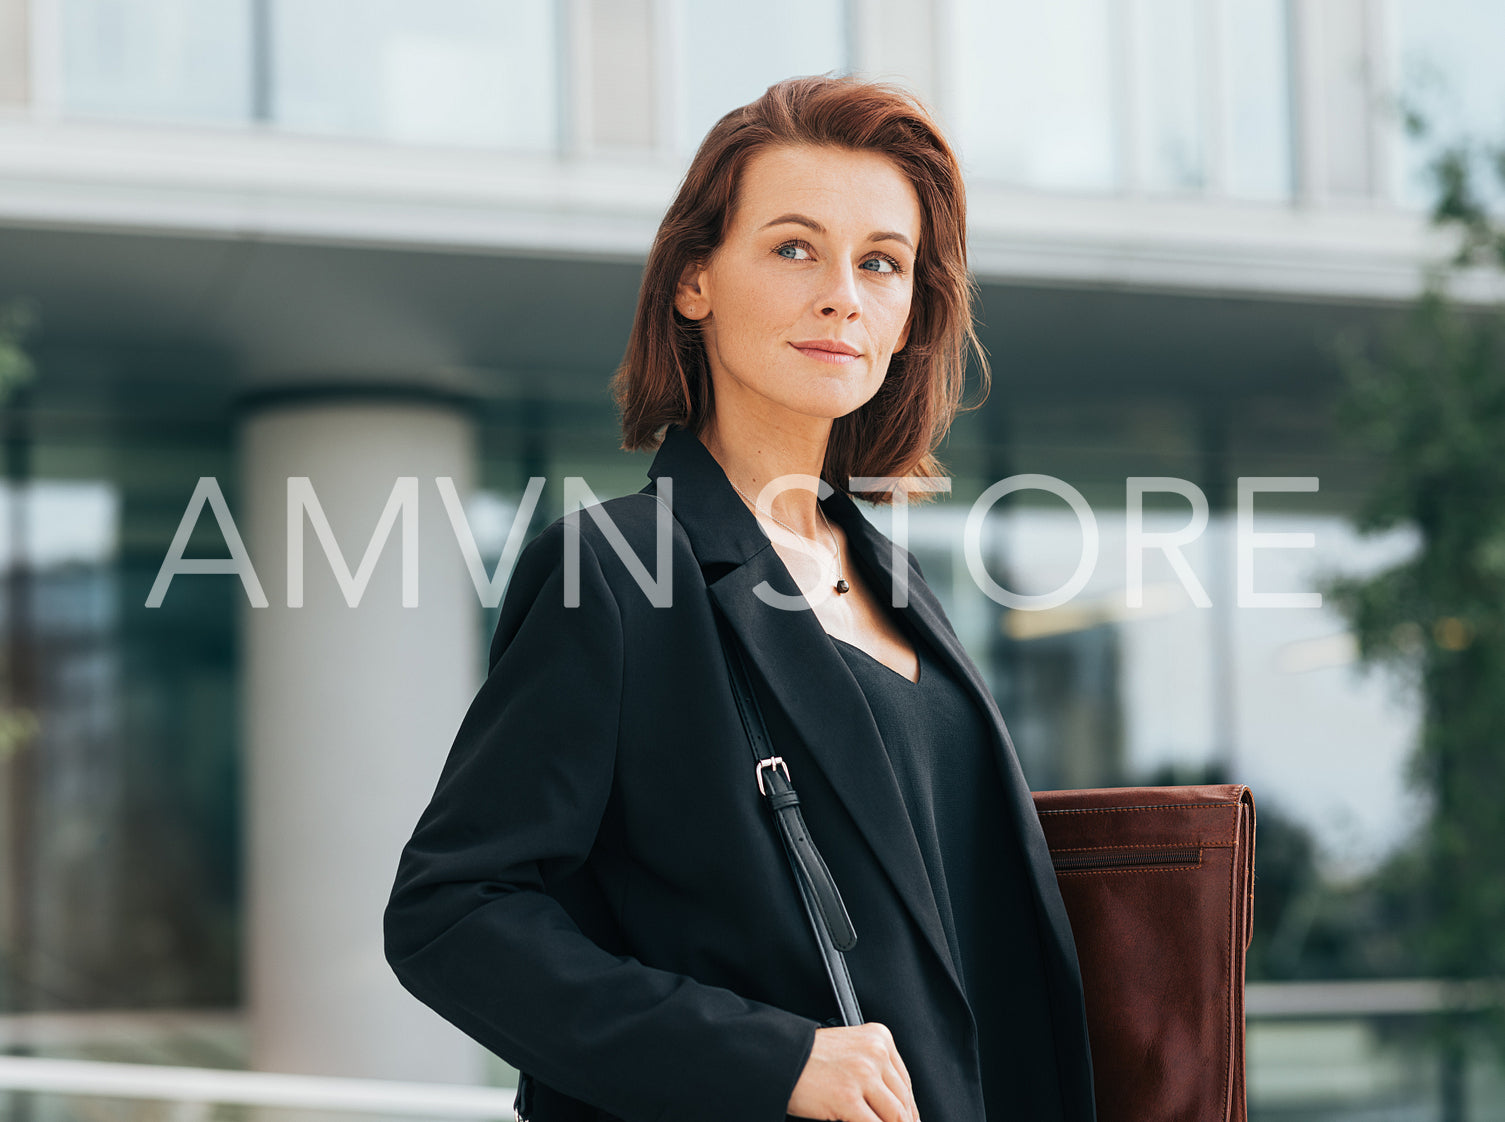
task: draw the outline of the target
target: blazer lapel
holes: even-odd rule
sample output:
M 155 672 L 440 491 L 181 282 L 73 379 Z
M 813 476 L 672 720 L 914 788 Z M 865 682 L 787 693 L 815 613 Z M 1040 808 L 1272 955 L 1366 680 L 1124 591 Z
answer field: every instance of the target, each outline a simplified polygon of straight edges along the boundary
M 642 490 L 651 491 L 663 476 L 672 481 L 667 493 L 674 515 L 687 532 L 701 567 L 713 570 L 707 587 L 745 652 L 751 674 L 761 679 L 826 776 L 944 968 L 959 997 L 966 1000 L 957 965 L 952 959 L 926 869 L 899 787 L 863 692 L 811 609 L 785 610 L 766 603 L 754 591 L 763 581 L 785 597 L 799 597 L 800 589 L 749 509 L 737 495 L 716 460 L 694 435 L 672 425 L 648 472 L 654 481 Z M 713 568 L 718 562 L 735 566 L 717 579 Z M 832 728 L 844 730 L 841 739 L 829 735 Z

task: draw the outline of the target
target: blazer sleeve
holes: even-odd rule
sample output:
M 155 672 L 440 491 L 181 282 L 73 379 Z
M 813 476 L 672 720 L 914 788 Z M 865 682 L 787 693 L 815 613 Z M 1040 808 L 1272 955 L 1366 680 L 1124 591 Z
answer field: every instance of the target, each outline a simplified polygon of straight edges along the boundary
M 546 888 L 551 879 L 579 868 L 591 852 L 612 784 L 622 695 L 624 639 L 620 610 L 587 537 L 579 534 L 579 606 L 565 607 L 565 522 L 560 519 L 527 545 L 513 570 L 491 646 L 488 675 L 461 723 L 433 794 L 402 854 L 384 920 L 385 958 L 409 992 L 503 1059 L 563 1093 L 633 1122 L 784 1122 L 789 1098 L 813 1047 L 817 1021 L 606 950 L 586 936 Z

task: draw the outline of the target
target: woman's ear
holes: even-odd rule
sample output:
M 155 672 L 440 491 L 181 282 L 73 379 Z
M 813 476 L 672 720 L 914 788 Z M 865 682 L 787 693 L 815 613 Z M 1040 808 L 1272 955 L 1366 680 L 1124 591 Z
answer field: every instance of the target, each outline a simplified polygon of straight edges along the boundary
M 692 320 L 700 320 L 710 313 L 709 301 L 704 290 L 705 270 L 695 264 L 687 265 L 681 276 L 675 295 L 675 305 L 680 314 Z

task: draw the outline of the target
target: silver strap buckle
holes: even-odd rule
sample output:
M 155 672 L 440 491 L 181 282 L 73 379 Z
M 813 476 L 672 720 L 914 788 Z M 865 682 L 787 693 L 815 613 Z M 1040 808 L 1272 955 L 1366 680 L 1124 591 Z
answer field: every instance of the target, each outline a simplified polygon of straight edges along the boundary
M 792 783 L 787 765 L 782 757 L 774 756 L 765 759 L 759 760 L 755 770 L 760 794 L 766 795 L 763 773 L 764 767 L 782 769 L 787 781 Z

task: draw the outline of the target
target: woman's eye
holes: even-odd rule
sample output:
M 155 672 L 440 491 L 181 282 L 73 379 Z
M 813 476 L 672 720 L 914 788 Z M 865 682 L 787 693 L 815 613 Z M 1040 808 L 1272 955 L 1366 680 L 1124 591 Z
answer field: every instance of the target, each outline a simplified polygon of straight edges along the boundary
M 868 259 L 860 266 L 863 270 L 885 275 L 902 273 L 902 268 L 893 260 L 885 256 L 879 256 Z M 809 246 L 800 240 L 779 245 L 774 252 L 788 260 L 809 260 Z M 794 256 L 794 254 L 804 254 L 803 258 Z M 876 264 L 879 268 L 868 268 Z

